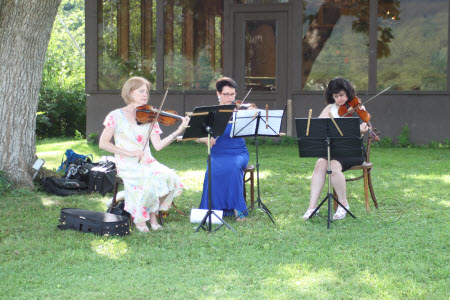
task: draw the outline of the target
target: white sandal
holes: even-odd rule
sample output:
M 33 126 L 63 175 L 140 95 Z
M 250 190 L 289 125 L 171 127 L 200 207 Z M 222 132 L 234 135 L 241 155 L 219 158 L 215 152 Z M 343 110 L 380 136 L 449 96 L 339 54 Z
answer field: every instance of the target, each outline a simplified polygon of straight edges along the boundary
M 304 221 L 305 220 L 309 219 L 316 208 L 312 209 L 308 209 L 303 216 Z M 318 210 L 317 209 L 316 214 L 320 211 Z
M 334 220 L 338 220 L 343 219 L 346 217 L 347 211 L 343 208 L 340 206 L 339 206 L 336 212 L 333 217 Z M 345 206 L 346 209 L 349 210 L 349 206 Z
M 158 224 L 154 225 L 156 224 L 152 224 L 150 223 L 152 230 L 156 231 L 158 230 L 162 230 L 162 226 Z
M 144 225 L 141 225 L 135 224 L 136 229 L 140 232 L 146 233 L 149 232 L 149 228 L 145 225 L 145 222 Z

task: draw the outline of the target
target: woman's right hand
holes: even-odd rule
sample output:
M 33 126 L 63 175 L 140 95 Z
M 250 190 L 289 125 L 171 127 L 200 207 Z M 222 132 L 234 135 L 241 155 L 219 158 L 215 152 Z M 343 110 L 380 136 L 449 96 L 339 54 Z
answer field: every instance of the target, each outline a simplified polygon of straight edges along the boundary
M 128 151 L 128 153 L 132 154 L 128 156 L 134 157 L 138 157 L 136 158 L 142 159 L 144 156 L 144 151 L 140 150 L 137 150 L 133 151 Z
M 208 138 L 206 137 L 204 138 L 199 138 L 198 137 L 197 142 L 202 143 L 208 144 Z M 214 146 L 216 142 L 216 138 L 211 137 L 210 142 L 210 147 L 213 147 Z

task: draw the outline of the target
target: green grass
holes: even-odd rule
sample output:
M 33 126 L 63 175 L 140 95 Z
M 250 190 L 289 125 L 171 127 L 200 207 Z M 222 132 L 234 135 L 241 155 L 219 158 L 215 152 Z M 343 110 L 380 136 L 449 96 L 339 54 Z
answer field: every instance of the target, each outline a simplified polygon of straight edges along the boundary
M 448 149 L 421 149 L 377 148 L 372 151 L 374 189 L 381 207 L 377 211 L 371 202 L 371 214 L 365 214 L 363 181 L 348 183 L 348 200 L 358 220 L 348 218 L 333 223 L 328 231 L 325 221 L 317 217 L 306 223 L 301 217 L 308 206 L 310 178 L 316 159 L 298 157 L 297 146 L 261 145 L 259 149 L 261 198 L 274 215 L 276 227 L 261 210 L 255 210 L 247 222 L 237 222 L 226 218 L 236 234 L 224 227 L 214 233 L 200 232 L 194 233 L 196 226 L 172 210 L 166 219 L 163 231 L 144 234 L 134 231 L 126 237 L 109 238 L 67 230 L 62 232 L 56 228 L 61 208 L 74 207 L 104 212 L 106 202 L 111 196 L 91 195 L 59 197 L 35 191 L 17 189 L 0 195 L 0 298 L 37 299 L 230 299 L 238 298 L 285 299 L 449 299 L 449 223 L 450 153 Z M 206 162 L 206 148 L 202 145 L 174 144 L 160 152 L 153 152 L 159 161 L 177 170 L 187 187 L 182 196 L 176 200 L 177 207 L 186 212 L 199 205 Z M 56 140 L 41 140 L 37 146 L 38 157 L 46 159 L 46 168 L 56 169 L 66 149 L 73 148 L 77 153 L 92 154 L 96 160 L 106 153 L 84 141 Z M 248 145 L 251 161 L 255 163 L 255 145 Z

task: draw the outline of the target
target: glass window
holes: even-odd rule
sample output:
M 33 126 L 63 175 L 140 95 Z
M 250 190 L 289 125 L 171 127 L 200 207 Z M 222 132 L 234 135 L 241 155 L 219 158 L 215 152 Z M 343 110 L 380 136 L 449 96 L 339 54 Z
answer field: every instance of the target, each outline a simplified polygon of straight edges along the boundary
M 380 90 L 391 85 L 397 90 L 425 90 L 444 91 L 447 87 L 447 56 L 448 34 L 448 0 L 431 0 L 427 1 L 415 0 L 399 0 L 395 1 L 379 0 L 378 4 L 377 86 Z
M 165 35 L 164 38 L 164 80 L 166 88 L 182 90 L 186 90 L 190 89 L 199 90 L 215 89 L 215 81 L 222 76 L 222 47 L 223 43 L 222 39 L 223 25 L 223 1 L 215 1 L 193 0 L 189 1 L 173 0 L 164 0 Z
M 276 76 L 277 62 L 276 58 L 277 49 L 276 45 L 277 37 L 277 25 L 275 20 L 266 20 L 262 21 L 247 21 L 245 28 L 245 79 L 246 89 L 252 88 L 253 91 L 265 91 L 276 92 Z
M 155 37 L 156 21 L 155 17 L 156 7 L 156 0 L 97 0 L 98 24 L 98 85 L 100 90 L 120 89 L 125 80 L 132 76 L 142 76 L 146 78 L 154 85 L 156 79 L 155 56 Z
M 329 80 L 340 75 L 350 80 L 358 90 L 368 89 L 368 62 L 369 58 L 368 51 L 369 13 L 369 0 L 359 1 L 305 0 L 303 7 L 303 36 L 302 45 L 303 49 L 302 68 L 302 86 L 304 90 L 320 90 L 324 89 Z

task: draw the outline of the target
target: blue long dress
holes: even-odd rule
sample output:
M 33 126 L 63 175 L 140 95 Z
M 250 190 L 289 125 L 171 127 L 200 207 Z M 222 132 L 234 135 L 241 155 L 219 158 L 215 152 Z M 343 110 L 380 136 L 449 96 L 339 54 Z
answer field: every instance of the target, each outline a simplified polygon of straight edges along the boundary
M 211 149 L 211 179 L 212 183 L 211 200 L 211 209 L 224 210 L 224 216 L 234 216 L 234 209 L 244 212 L 247 208 L 243 194 L 243 181 L 244 171 L 249 161 L 249 157 L 244 138 L 230 138 L 230 133 L 232 128 L 232 124 L 228 124 L 222 136 L 216 139 L 216 143 Z M 208 169 L 205 175 L 202 198 L 199 209 L 208 209 Z

